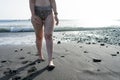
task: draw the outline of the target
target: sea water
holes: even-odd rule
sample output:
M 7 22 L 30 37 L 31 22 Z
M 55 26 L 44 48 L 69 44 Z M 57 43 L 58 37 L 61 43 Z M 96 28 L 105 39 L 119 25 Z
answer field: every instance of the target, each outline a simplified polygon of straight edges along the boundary
M 59 41 L 57 40 L 66 41 L 83 42 L 92 42 L 96 43 L 98 42 L 112 44 L 118 44 L 119 46 L 120 40 L 120 29 L 119 25 L 116 26 L 114 25 L 94 27 L 91 26 L 89 27 L 82 26 L 80 22 L 76 20 L 60 20 L 60 24 L 57 26 L 55 26 L 53 37 L 54 40 Z M 17 44 L 15 45 L 22 44 L 35 44 L 35 36 L 33 27 L 30 20 L 0 20 L 0 45 L 6 45 L 11 44 L 9 45 Z

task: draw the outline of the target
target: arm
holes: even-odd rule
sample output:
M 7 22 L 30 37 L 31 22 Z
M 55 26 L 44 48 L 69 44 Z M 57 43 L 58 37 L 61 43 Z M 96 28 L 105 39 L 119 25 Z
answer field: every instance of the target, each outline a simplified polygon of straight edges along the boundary
M 57 26 L 59 22 L 57 15 L 58 15 L 57 8 L 55 0 L 50 0 L 50 3 L 53 9 L 55 17 L 56 23 Z
M 50 0 L 51 5 L 53 9 L 55 15 L 59 14 L 57 13 L 57 9 L 55 0 Z
M 35 14 L 35 8 L 34 10 L 35 4 L 35 0 L 29 0 L 29 4 L 31 13 L 31 20 L 36 23 L 39 24 L 40 21 L 39 16 L 38 18 Z
M 31 15 L 35 15 L 34 8 L 35 4 L 35 0 L 29 0 L 30 9 L 31 13 Z

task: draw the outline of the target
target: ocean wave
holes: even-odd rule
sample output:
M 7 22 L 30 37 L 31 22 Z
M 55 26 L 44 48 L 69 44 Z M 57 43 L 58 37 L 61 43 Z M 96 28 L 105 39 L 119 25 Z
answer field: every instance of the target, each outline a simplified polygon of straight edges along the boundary
M 31 27 L 5 27 L 3 28 L 4 27 L 0 28 L 0 32 L 33 32 L 35 30 Z
M 113 27 L 109 27 L 95 28 L 90 28 L 76 27 L 55 27 L 54 30 L 54 32 L 67 31 L 81 31 L 92 30 L 96 30 L 109 29 L 116 29 Z M 34 31 L 33 27 L 29 26 L 27 27 L 0 27 L 0 32 L 34 32 Z

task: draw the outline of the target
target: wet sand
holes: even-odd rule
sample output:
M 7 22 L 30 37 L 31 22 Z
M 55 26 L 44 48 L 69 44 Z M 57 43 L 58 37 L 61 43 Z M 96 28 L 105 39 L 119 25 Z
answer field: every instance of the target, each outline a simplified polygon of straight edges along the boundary
M 55 42 L 54 45 L 53 59 L 56 66 L 53 70 L 48 70 L 47 65 L 48 61 L 47 60 L 47 54 L 46 50 L 45 43 L 43 43 L 43 48 L 42 50 L 44 54 L 45 60 L 46 61 L 38 61 L 39 56 L 38 58 L 37 51 L 35 45 L 0 45 L 0 80 L 120 80 L 120 46 L 111 45 L 107 44 L 102 44 L 96 43 L 98 44 L 93 43 L 93 44 L 86 43 L 64 42 Z

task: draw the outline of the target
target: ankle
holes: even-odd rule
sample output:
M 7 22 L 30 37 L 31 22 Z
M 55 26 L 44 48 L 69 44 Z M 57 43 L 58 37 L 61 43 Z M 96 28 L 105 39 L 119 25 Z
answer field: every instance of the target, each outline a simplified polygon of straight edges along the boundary
M 50 60 L 48 64 L 49 65 L 54 65 L 53 60 Z

